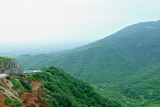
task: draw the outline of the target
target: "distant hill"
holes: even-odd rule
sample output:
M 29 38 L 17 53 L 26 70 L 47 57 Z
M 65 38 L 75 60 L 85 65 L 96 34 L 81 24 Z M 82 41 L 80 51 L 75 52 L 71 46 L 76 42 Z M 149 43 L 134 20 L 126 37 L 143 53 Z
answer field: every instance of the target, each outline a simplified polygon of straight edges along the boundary
M 125 28 L 112 35 L 106 37 L 106 38 L 102 39 L 90 44 L 83 46 L 73 50 L 58 54 L 43 55 L 29 56 L 20 56 L 16 59 L 21 63 L 24 68 L 39 68 L 48 65 L 55 65 L 65 69 L 65 71 L 76 77 L 80 78 L 90 83 L 101 93 L 115 100 L 118 100 L 124 103 L 124 105 L 128 106 L 135 105 L 133 106 L 144 105 L 149 105 L 160 104 L 160 78 L 160 53 L 160 21 L 155 21 L 151 22 L 145 22 L 132 25 Z
M 23 107 L 21 106 L 30 107 L 122 107 L 118 103 L 111 101 L 95 92 L 93 88 L 87 83 L 86 83 L 67 74 L 61 69 L 53 66 L 48 67 L 42 69 L 44 70 L 41 72 L 29 74 L 23 74 L 15 76 L 9 76 L 0 78 L 0 98 L 1 96 L 0 102 L 0 106 L 3 107 Z

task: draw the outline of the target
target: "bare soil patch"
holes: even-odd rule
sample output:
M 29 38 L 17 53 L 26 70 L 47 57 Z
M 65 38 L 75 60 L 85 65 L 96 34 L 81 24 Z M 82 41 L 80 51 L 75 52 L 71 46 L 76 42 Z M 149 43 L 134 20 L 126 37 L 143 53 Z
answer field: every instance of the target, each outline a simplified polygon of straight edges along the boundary
M 46 102 L 42 101 L 41 97 L 42 93 L 42 91 L 41 87 L 43 84 L 44 83 L 38 80 L 32 80 L 32 84 L 31 82 L 32 86 L 32 92 L 29 92 L 25 90 L 23 90 L 23 95 L 22 93 L 21 98 L 23 102 L 25 107 L 49 107 L 48 103 L 47 105 Z

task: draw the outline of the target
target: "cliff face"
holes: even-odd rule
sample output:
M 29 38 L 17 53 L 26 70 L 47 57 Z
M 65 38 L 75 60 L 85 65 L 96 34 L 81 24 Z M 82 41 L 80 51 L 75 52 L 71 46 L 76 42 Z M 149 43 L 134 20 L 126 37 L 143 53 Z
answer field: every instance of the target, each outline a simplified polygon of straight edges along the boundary
M 22 73 L 22 70 L 20 66 L 16 60 L 14 59 L 3 59 L 5 60 L 0 60 L 0 73 L 13 75 Z M 0 59 L 2 59 L 1 57 Z

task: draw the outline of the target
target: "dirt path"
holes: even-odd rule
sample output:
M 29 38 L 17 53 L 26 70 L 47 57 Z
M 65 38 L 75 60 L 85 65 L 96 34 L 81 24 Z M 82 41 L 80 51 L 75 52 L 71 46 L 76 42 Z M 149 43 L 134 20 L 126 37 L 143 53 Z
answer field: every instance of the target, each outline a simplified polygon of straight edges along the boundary
M 41 87 L 39 86 L 43 85 L 43 82 L 36 80 L 32 80 L 32 92 L 27 92 L 29 91 L 24 90 L 22 95 L 21 98 L 25 106 L 26 107 L 49 107 L 49 105 L 48 105 L 43 101 L 42 101 L 40 97 L 42 93 Z

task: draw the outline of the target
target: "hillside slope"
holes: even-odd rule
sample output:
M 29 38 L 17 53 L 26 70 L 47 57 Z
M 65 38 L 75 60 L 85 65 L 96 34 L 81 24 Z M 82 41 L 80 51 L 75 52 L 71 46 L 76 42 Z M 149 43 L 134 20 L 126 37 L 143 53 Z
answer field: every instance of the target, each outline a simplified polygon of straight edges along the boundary
M 94 107 L 121 107 L 118 103 L 111 101 L 104 97 L 96 93 L 90 85 L 65 73 L 62 69 L 52 66 L 43 69 L 43 71 L 41 72 L 30 74 L 23 74 L 16 76 L 9 76 L 0 78 L 0 95 L 1 99 L 0 102 L 0 106 L 13 107 L 19 107 L 23 106 L 28 107 Z
M 80 78 L 94 85 L 97 90 L 101 93 L 105 94 L 111 98 L 116 99 L 121 101 L 125 104 L 129 106 L 130 105 L 147 105 L 153 103 L 159 104 L 160 100 L 160 97 L 158 93 L 160 93 L 159 88 L 160 87 L 159 82 L 160 72 L 159 74 L 160 64 L 160 33 L 160 21 L 156 21 L 154 22 L 147 22 L 135 24 L 125 28 L 116 33 L 105 38 L 85 46 L 80 47 L 76 49 L 60 54 L 48 55 L 44 55 L 44 58 L 42 55 L 30 56 L 21 56 L 17 58 L 21 64 L 23 62 L 23 67 L 32 68 L 37 68 L 48 65 L 55 65 L 65 69 L 65 71 L 76 77 Z M 30 65 L 32 66 L 26 66 L 25 60 L 32 57 L 34 61 Z M 119 96 L 119 98 L 116 97 Z

